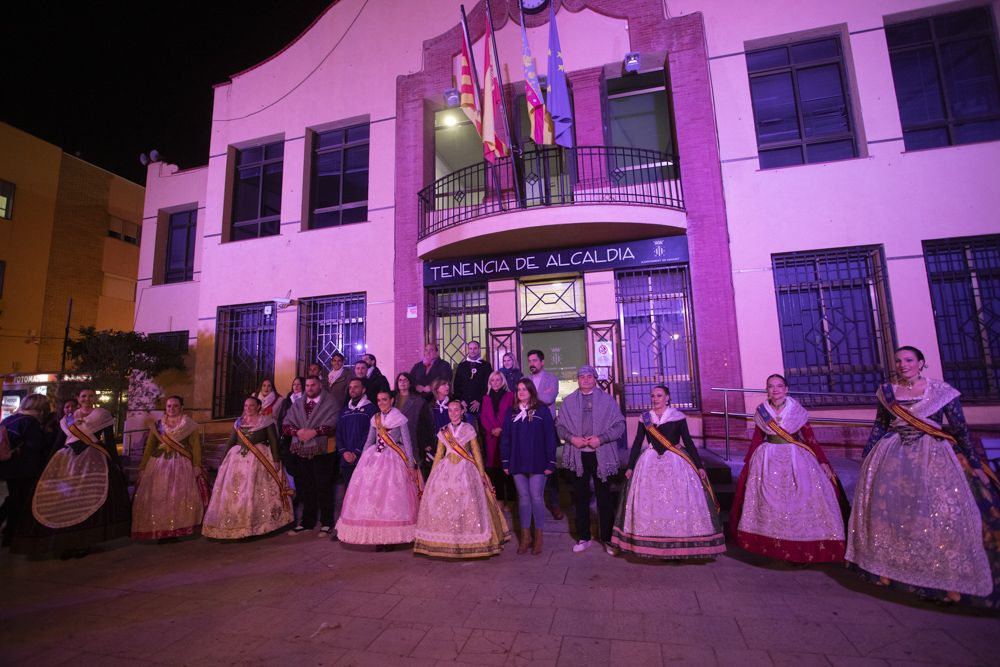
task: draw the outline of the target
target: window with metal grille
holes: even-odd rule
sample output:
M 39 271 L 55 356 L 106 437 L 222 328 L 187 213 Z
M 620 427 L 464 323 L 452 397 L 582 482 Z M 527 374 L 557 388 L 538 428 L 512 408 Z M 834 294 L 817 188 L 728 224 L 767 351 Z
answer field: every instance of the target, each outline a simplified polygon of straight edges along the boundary
M 616 291 L 624 350 L 624 387 L 626 410 L 636 412 L 651 409 L 650 392 L 655 385 L 664 384 L 670 389 L 672 405 L 680 409 L 698 408 L 699 399 L 694 325 L 687 265 L 657 269 L 616 271 Z
M 213 418 L 235 417 L 242 414 L 244 399 L 258 389 L 263 379 L 273 378 L 275 345 L 275 309 L 273 301 L 235 306 L 220 306 L 217 311 L 217 318 L 214 391 L 213 398 Z
M 962 392 L 963 398 L 993 400 L 1000 399 L 1000 234 L 923 242 L 936 330 L 944 379 Z
M 998 74 L 997 44 L 993 13 L 988 5 L 972 9 L 886 26 L 885 32 L 906 150 L 911 150 L 1000 139 L 1000 78 Z
M 428 338 L 437 342 L 439 346 L 441 358 L 454 365 L 464 360 L 467 343 L 474 340 L 484 344 L 487 340 L 488 314 L 488 302 L 487 287 L 484 283 L 428 290 L 427 295 L 427 320 L 429 329 Z
M 344 356 L 348 366 L 366 352 L 366 293 L 350 294 L 299 299 L 298 303 L 299 325 L 297 365 L 300 375 L 305 372 L 310 363 L 319 363 L 325 370 L 330 368 L 332 355 L 338 351 Z
M 581 276 L 577 276 L 536 282 L 519 282 L 517 288 L 520 317 L 521 321 L 578 319 L 585 322 L 586 314 L 583 280 Z
M 847 404 L 866 404 L 891 367 L 894 337 L 884 257 L 881 246 L 860 246 L 847 248 L 772 255 L 774 278 L 785 376 L 792 391 L 832 394 L 860 394 L 856 396 L 799 396 L 801 402 L 816 405 Z
M 268 144 L 236 150 L 231 232 L 229 237 L 231 241 L 256 238 L 279 234 L 283 162 L 283 140 Z
M 193 277 L 196 226 L 197 210 L 190 210 L 169 214 L 168 223 L 164 283 L 172 283 L 190 281 Z
M 840 37 L 832 36 L 821 39 L 747 52 L 746 57 L 761 169 L 854 158 L 858 153 Z
M 187 354 L 189 350 L 189 331 L 160 332 L 147 334 L 149 339 L 159 342 L 176 350 L 181 354 Z
M 0 180 L 0 219 L 12 219 L 13 211 L 14 198 L 16 187 L 13 183 L 2 180 Z
M 368 214 L 369 159 L 369 124 L 364 124 L 315 133 L 314 138 L 312 169 L 312 213 L 310 228 L 322 228 L 366 221 Z

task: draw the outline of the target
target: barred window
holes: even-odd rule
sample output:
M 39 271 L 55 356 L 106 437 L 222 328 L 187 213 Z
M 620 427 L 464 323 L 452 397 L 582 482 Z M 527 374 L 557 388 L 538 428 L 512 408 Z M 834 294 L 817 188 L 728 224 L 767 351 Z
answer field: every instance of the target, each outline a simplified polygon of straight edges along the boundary
M 330 369 L 333 353 L 340 352 L 348 364 L 352 363 L 366 351 L 366 293 L 350 294 L 300 299 L 298 307 L 299 327 L 297 364 L 300 375 L 305 372 L 310 363 L 318 363 L 325 369 Z
M 830 37 L 748 52 L 746 57 L 761 169 L 853 158 L 858 155 L 843 55 L 839 36 Z
M 884 258 L 881 246 L 861 246 L 848 248 L 772 255 L 785 377 L 792 391 L 861 394 L 866 396 L 801 396 L 802 402 L 815 405 L 871 403 L 870 395 L 886 377 L 886 372 L 891 366 L 894 338 Z
M 283 141 L 278 141 L 269 144 L 236 150 L 235 167 L 235 180 L 233 190 L 232 223 L 230 241 L 256 238 L 279 234 L 283 164 Z
M 650 393 L 653 386 L 664 383 L 670 390 L 672 405 L 680 409 L 698 408 L 699 398 L 694 325 L 688 267 L 684 265 L 650 270 L 622 271 L 616 272 L 616 292 L 625 351 L 625 402 L 627 411 L 636 412 L 651 409 Z
M 275 347 L 275 314 L 273 301 L 234 306 L 219 306 L 217 316 L 213 418 L 237 417 L 242 413 L 245 397 L 257 390 L 262 380 L 266 378 L 273 378 Z
M 438 341 L 441 358 L 454 365 L 462 361 L 465 355 L 465 347 L 468 342 L 475 340 L 485 345 L 488 322 L 488 304 L 487 285 L 477 284 L 428 290 L 427 296 L 428 339 Z
M 1000 400 L 1000 234 L 974 237 L 925 241 L 924 248 L 932 304 L 944 379 L 962 392 L 964 398 Z
M 989 5 L 924 19 L 886 26 L 886 36 L 905 146 L 909 150 L 1000 139 L 1000 77 L 998 71 L 995 27 L 993 14 Z
M 311 196 L 312 200 L 312 213 L 310 228 L 322 228 L 366 221 L 368 216 L 369 164 L 369 124 L 364 124 L 317 133 L 314 137 Z

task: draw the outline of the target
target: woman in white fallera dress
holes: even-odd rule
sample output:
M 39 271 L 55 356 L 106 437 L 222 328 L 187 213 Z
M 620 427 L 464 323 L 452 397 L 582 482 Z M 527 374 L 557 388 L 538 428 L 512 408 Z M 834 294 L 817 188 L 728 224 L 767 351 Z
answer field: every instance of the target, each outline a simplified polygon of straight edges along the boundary
M 448 405 L 450 423 L 439 430 L 437 438 L 437 450 L 433 465 L 420 506 L 415 534 L 414 551 L 423 555 L 451 558 L 477 558 L 499 554 L 510 535 L 509 529 L 496 501 L 493 488 L 486 475 L 475 427 L 463 421 L 463 409 L 460 401 L 453 399 Z
M 713 558 L 725 551 L 725 542 L 717 504 L 701 460 L 690 435 L 684 414 L 669 405 L 669 390 L 662 384 L 651 390 L 652 410 L 643 414 L 632 447 L 626 474 L 626 482 L 613 528 L 612 545 L 620 550 L 648 558 L 673 559 L 692 559 Z
M 738 545 L 751 552 L 795 563 L 842 562 L 845 548 L 845 504 L 842 489 L 808 422 L 808 412 L 793 398 L 788 396 L 787 384 L 783 376 L 774 373 L 765 380 L 768 399 L 757 408 L 754 417 L 755 429 L 739 480 L 733 506 L 730 512 L 730 526 Z
M 422 480 L 416 468 L 406 417 L 397 409 L 393 407 L 390 392 L 378 392 L 377 397 L 378 412 L 373 416 L 365 445 L 344 497 L 341 514 L 336 527 L 339 541 L 350 544 L 388 545 L 413 542 L 418 511 L 419 489 Z
M 220 467 L 210 502 L 204 518 L 202 533 L 205 537 L 230 540 L 266 534 L 280 529 L 292 522 L 293 518 L 289 487 L 279 459 L 278 440 L 273 418 L 260 414 L 260 400 L 249 396 L 244 402 L 244 413 L 235 423 L 229 441 L 229 449 Z

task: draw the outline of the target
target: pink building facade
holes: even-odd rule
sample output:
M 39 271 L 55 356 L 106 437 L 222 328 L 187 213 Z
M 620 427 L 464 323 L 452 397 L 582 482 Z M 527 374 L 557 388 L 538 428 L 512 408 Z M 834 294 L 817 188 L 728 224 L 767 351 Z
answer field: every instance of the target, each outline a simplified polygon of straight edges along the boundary
M 524 368 L 527 350 L 540 349 L 569 392 L 579 365 L 594 364 L 633 416 L 646 406 L 650 386 L 664 382 L 703 434 L 722 433 L 723 388 L 761 387 L 766 374 L 782 372 L 828 416 L 871 417 L 854 393 L 869 395 L 891 365 L 891 346 L 911 343 L 925 349 L 934 374 L 965 382 L 982 403 L 970 409 L 974 421 L 995 421 L 989 402 L 1000 400 L 995 302 L 998 196 L 987 165 L 999 163 L 985 53 L 991 53 L 996 96 L 996 5 L 936 6 L 918 2 L 839 3 L 826 9 L 791 12 L 785 2 L 752 9 L 721 2 L 553 0 L 574 111 L 575 150 L 536 146 L 528 139 L 521 60 L 521 20 L 515 0 L 493 2 L 493 18 L 514 138 L 524 153 L 487 168 L 473 127 L 444 95 L 455 83 L 462 37 L 459 2 L 340 1 L 283 51 L 216 88 L 208 165 L 190 170 L 155 162 L 148 171 L 135 328 L 188 340 L 189 377 L 172 378 L 202 421 L 235 417 L 244 395 L 270 376 L 284 394 L 294 376 L 339 350 L 350 362 L 369 351 L 388 378 L 412 367 L 426 341 L 437 341 L 444 357 L 457 363 L 470 339 L 480 341 L 495 367 L 507 352 Z M 913 124 L 911 53 L 941 55 L 956 44 L 974 54 L 960 77 L 939 62 L 943 89 L 972 70 L 977 88 L 946 110 L 945 118 Z M 942 298 L 961 293 L 967 280 L 973 309 L 957 344 L 939 313 Z M 548 8 L 524 18 L 528 42 L 544 76 L 550 26 Z M 474 56 L 482 76 L 486 4 L 467 7 Z M 942 278 L 933 260 L 955 252 L 967 259 L 964 273 Z M 739 412 L 761 400 L 759 395 L 732 392 L 728 409 Z M 957 14 L 959 27 L 948 33 L 937 18 Z M 978 103 L 975 129 L 961 114 Z M 625 54 L 638 54 L 638 63 L 625 72 Z M 907 43 L 903 28 L 927 31 Z

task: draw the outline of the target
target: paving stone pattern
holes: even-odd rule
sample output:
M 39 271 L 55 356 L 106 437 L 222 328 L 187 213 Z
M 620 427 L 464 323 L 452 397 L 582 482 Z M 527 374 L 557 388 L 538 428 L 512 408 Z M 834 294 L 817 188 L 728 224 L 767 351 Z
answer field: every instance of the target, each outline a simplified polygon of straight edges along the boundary
M 564 523 L 549 521 L 545 554 L 518 556 L 511 547 L 491 561 L 438 562 L 403 550 L 378 553 L 316 538 L 316 532 L 224 544 L 201 539 L 151 546 L 120 540 L 81 560 L 31 560 L 2 553 L 0 566 L 0 665 L 379 665 L 681 665 L 822 665 L 827 666 L 1000 665 L 1000 617 L 993 614 L 931 605 L 864 584 L 845 569 L 828 565 L 797 569 L 734 550 L 716 562 L 679 564 L 612 558 L 597 547 L 575 555 Z

